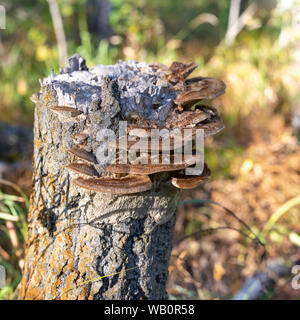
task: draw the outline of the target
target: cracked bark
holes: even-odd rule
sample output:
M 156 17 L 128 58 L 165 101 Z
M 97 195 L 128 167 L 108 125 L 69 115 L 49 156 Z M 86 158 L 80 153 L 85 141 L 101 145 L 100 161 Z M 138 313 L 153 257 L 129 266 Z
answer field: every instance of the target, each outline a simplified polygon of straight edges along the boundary
M 97 300 L 108 299 L 167 299 L 166 286 L 170 253 L 172 248 L 172 236 L 175 219 L 175 213 L 179 194 L 179 190 L 162 183 L 161 174 L 157 174 L 155 186 L 152 190 L 141 193 L 121 196 L 105 193 L 84 191 L 72 183 L 72 178 L 65 168 L 75 157 L 66 150 L 74 146 L 72 136 L 84 129 L 85 121 L 61 120 L 49 107 L 59 104 L 59 93 L 64 90 L 64 98 L 68 97 L 70 102 L 75 93 L 77 102 L 84 98 L 87 105 L 96 106 L 95 101 L 99 102 L 103 125 L 116 130 L 116 124 L 120 118 L 120 113 L 111 114 L 116 100 L 112 91 L 101 92 L 101 98 L 95 88 L 78 81 L 68 83 L 58 79 L 55 83 L 43 84 L 35 110 L 34 139 L 34 163 L 33 186 L 29 216 L 25 263 L 19 295 L 19 299 L 93 299 Z M 91 118 L 92 127 L 95 119 Z

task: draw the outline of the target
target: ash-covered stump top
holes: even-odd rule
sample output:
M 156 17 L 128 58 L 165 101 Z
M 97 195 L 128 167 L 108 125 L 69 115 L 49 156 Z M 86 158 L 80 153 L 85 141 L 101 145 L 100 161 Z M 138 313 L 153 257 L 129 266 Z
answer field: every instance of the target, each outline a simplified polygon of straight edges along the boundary
M 213 78 L 199 77 L 186 79 L 198 65 L 194 63 L 187 64 L 175 62 L 170 66 L 141 63 L 134 61 L 119 62 L 112 66 L 98 65 L 90 70 L 86 67 L 84 59 L 77 54 L 69 58 L 70 68 L 61 69 L 59 76 L 54 73 L 42 82 L 42 90 L 31 99 L 36 102 L 46 98 L 49 91 L 56 94 L 56 103 L 49 103 L 49 109 L 58 116 L 62 123 L 72 122 L 78 125 L 78 132 L 72 136 L 72 144 L 68 150 L 73 155 L 75 160 L 66 166 L 70 173 L 74 183 L 85 190 L 123 194 L 128 194 L 146 191 L 154 187 L 155 175 L 163 176 L 163 180 L 178 188 L 187 189 L 196 187 L 211 175 L 207 164 L 204 165 L 204 170 L 193 176 L 185 175 L 185 169 L 195 167 L 198 156 L 194 150 L 188 158 L 183 152 L 187 136 L 194 147 L 196 139 L 196 129 L 203 129 L 204 136 L 216 134 L 224 127 L 216 109 L 212 107 L 212 100 L 226 92 L 224 82 Z M 168 138 L 169 148 L 165 147 L 163 143 Z M 179 160 L 178 152 L 184 155 Z

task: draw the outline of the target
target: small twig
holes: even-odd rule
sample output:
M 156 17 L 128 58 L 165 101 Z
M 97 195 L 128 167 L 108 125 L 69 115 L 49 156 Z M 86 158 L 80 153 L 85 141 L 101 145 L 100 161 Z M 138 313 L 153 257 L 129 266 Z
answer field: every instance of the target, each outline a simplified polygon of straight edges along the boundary
M 255 2 L 250 5 L 249 6 L 239 17 L 230 27 L 227 31 L 224 42 L 228 46 L 232 44 L 237 36 L 242 30 L 248 22 L 255 14 L 259 8 L 257 3 Z
M 48 2 L 53 24 L 54 29 L 57 41 L 59 57 L 59 62 L 61 67 L 64 67 L 66 64 L 68 55 L 67 52 L 67 44 L 64 30 L 62 18 L 60 13 L 58 4 L 57 4 L 56 0 L 47 0 Z
M 9 261 L 11 257 L 10 256 L 0 245 L 0 254 L 3 258 L 4 259 L 8 261 Z
M 231 0 L 230 4 L 229 15 L 227 31 L 231 29 L 232 25 L 238 20 L 240 13 L 241 4 L 241 0 Z M 226 34 L 225 39 L 227 35 L 228 34 Z
M 17 233 L 14 225 L 13 222 L 9 221 L 7 221 L 5 222 L 6 226 L 11 242 L 12 246 L 17 250 L 19 248 L 19 244 L 17 236 Z

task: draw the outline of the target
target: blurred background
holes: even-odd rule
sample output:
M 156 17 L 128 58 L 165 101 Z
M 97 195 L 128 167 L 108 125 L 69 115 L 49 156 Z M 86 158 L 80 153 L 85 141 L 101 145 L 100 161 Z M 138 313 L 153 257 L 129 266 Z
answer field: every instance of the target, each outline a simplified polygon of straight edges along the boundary
M 0 299 L 16 299 L 23 263 L 23 252 L 27 229 L 26 218 L 31 187 L 32 163 L 32 131 L 34 106 L 29 97 L 39 90 L 39 79 L 49 75 L 52 69 L 58 72 L 59 66 L 65 64 L 67 57 L 76 52 L 84 56 L 89 68 L 97 64 L 113 64 L 119 59 L 133 59 L 149 62 L 160 62 L 168 65 L 175 61 L 196 62 L 200 65 L 193 75 L 210 76 L 222 79 L 227 85 L 227 91 L 220 101 L 220 110 L 226 129 L 217 135 L 206 139 L 206 159 L 212 170 L 212 178 L 199 189 L 184 192 L 179 207 L 169 274 L 168 291 L 171 299 L 300 299 L 300 291 L 292 288 L 292 266 L 300 263 L 300 147 L 300 0 L 265 0 L 261 1 L 243 0 L 87 0 L 0 0 L 6 11 L 6 28 L 0 31 L 0 262 L 7 269 L 7 286 L 0 291 Z

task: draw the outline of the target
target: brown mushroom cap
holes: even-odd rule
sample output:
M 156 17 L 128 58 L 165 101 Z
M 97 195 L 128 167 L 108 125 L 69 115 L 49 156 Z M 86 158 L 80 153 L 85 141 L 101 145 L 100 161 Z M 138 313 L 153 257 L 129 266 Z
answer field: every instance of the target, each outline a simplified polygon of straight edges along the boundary
M 177 104 L 183 104 L 183 105 L 192 101 L 204 99 L 208 99 L 210 100 L 215 98 L 225 93 L 226 86 L 223 81 L 214 78 L 196 77 L 198 78 L 193 78 L 185 81 L 184 90 L 176 97 L 175 102 Z
M 220 117 L 218 116 L 213 119 L 209 121 L 205 122 L 199 124 L 193 128 L 193 132 L 197 132 L 195 130 L 199 129 L 203 129 L 204 131 L 204 137 L 214 135 L 218 133 L 224 129 L 225 127 Z
M 162 157 L 160 154 L 159 159 L 159 163 L 155 164 L 154 165 L 153 160 L 151 164 L 151 156 L 149 156 L 147 164 L 119 164 L 121 163 L 110 164 L 106 169 L 107 172 L 116 173 L 136 174 L 141 175 L 158 173 L 159 172 L 178 171 L 192 165 L 196 163 L 196 155 L 184 158 L 182 162 L 176 165 L 174 155 L 170 156 L 170 164 L 163 164 Z
M 151 150 L 161 152 L 163 149 L 163 143 L 162 139 L 157 140 L 153 139 L 150 138 L 152 137 L 150 137 L 142 139 L 142 141 L 127 141 L 127 143 L 124 143 L 123 140 L 119 139 L 117 140 L 116 145 L 118 149 L 125 150 L 138 150 L 142 152 L 151 152 Z M 175 138 L 171 137 L 170 138 L 170 145 L 166 147 L 166 151 L 170 150 L 174 150 L 178 144 L 182 144 L 183 138 L 179 136 Z M 108 144 L 114 147 L 115 143 L 116 142 L 112 142 Z
M 143 192 L 152 189 L 152 184 L 151 179 L 146 175 L 129 175 L 124 177 L 118 178 L 106 177 L 85 179 L 81 178 L 74 179 L 74 183 L 78 186 L 91 191 L 102 192 L 116 194 L 131 194 L 139 192 Z
M 79 110 L 75 108 L 68 106 L 53 106 L 55 107 L 50 107 L 50 110 L 61 116 L 64 116 L 75 117 L 81 114 L 82 112 Z
M 197 63 L 189 63 L 187 64 L 179 62 L 173 62 L 169 68 L 169 69 L 165 71 L 166 78 L 169 82 L 173 83 L 177 83 L 182 81 L 196 69 L 198 65 Z
M 65 166 L 65 168 L 74 172 L 85 175 L 90 176 L 98 176 L 98 174 L 94 167 L 90 165 L 83 163 L 72 163 L 70 164 Z
M 187 64 L 180 62 L 173 62 L 170 67 L 167 67 L 166 65 L 158 63 L 153 64 L 149 65 L 154 69 L 158 69 L 163 72 L 165 73 L 165 77 L 168 81 L 172 83 L 176 83 L 180 81 L 183 81 L 189 75 L 197 68 L 198 64 L 193 62 L 191 63 L 187 63 Z
M 81 148 L 75 147 L 72 148 L 68 150 L 68 151 L 76 156 L 81 159 L 91 163 L 96 163 L 96 160 L 93 154 Z
M 198 67 L 198 63 L 193 62 L 191 63 L 187 63 L 187 64 L 180 62 L 173 62 L 169 68 L 171 71 L 171 72 L 180 74 L 185 78 L 189 75 Z
M 212 117 L 213 115 L 211 110 L 207 108 L 207 109 L 202 108 L 204 109 L 200 110 L 198 109 L 194 111 L 183 111 L 182 113 L 174 112 L 169 116 L 167 120 L 166 127 L 169 128 L 190 127 Z
M 207 164 L 205 163 L 204 169 L 201 175 L 199 176 L 190 176 L 182 174 L 179 174 L 172 177 L 171 180 L 172 185 L 180 189 L 191 189 L 195 188 L 201 184 L 205 180 L 209 179 L 211 172 Z

